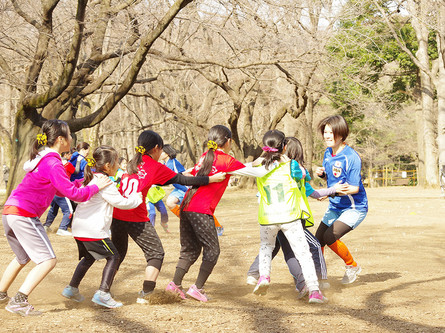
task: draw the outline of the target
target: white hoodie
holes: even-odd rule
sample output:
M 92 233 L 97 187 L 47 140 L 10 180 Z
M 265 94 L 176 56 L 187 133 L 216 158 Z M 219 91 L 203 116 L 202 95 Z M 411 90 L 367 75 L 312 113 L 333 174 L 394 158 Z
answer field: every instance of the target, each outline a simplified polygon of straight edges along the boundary
M 72 233 L 74 237 L 98 239 L 104 239 L 109 237 L 109 232 L 112 220 L 113 208 L 114 207 L 121 209 L 134 209 L 142 203 L 142 199 L 139 193 L 135 193 L 128 198 L 124 198 L 118 191 L 115 185 L 111 184 L 97 193 L 89 201 L 78 204 L 78 205 L 75 211 L 72 226 Z M 96 174 L 88 185 L 96 183 L 98 178 L 97 178 Z

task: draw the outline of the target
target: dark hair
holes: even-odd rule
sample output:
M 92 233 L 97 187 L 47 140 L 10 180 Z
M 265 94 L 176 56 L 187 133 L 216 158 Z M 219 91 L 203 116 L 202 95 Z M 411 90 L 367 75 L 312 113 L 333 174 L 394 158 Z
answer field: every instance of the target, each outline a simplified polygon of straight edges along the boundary
M 112 166 L 117 163 L 119 158 L 118 153 L 113 147 L 104 145 L 103 146 L 97 147 L 94 151 L 92 156 L 95 161 L 94 167 L 96 172 L 104 172 L 105 165 L 108 163 Z M 93 174 L 91 169 L 89 165 L 86 165 L 84 172 L 84 179 L 83 184 L 86 185 L 93 179 Z
M 122 162 L 123 161 L 125 160 L 126 161 L 128 160 L 124 157 L 119 157 L 118 164 L 119 162 L 119 166 Z
M 74 148 L 74 147 L 70 149 L 70 153 L 72 154 L 77 151 L 76 148 Z
M 289 158 L 294 160 L 298 162 L 301 167 L 304 167 L 304 155 L 303 148 L 301 143 L 297 138 L 293 137 L 286 137 L 285 142 L 286 147 L 286 151 L 285 153 Z
M 46 136 L 46 146 L 51 147 L 55 144 L 58 137 L 61 136 L 67 139 L 69 138 L 70 133 L 68 124 L 64 121 L 56 119 L 50 119 L 52 120 L 47 120 L 43 123 L 42 127 L 42 131 Z M 31 146 L 30 155 L 30 160 L 32 160 L 36 157 L 39 152 L 39 149 L 45 145 L 39 144 L 39 140 L 35 139 Z
M 325 118 L 321 120 L 318 126 L 318 128 L 322 136 L 324 135 L 324 131 L 327 124 L 328 125 L 332 128 L 333 135 L 334 133 L 334 138 L 341 137 L 343 141 L 345 141 L 349 133 L 349 128 L 347 123 L 345 119 L 340 115 L 334 115 Z
M 69 154 L 71 154 L 71 152 L 69 151 L 65 151 L 67 152 L 62 152 L 61 155 L 62 158 Z
M 277 151 L 266 151 L 261 155 L 265 158 L 262 163 L 268 169 L 274 161 L 280 160 L 285 144 L 285 134 L 278 130 L 270 130 L 264 134 L 263 139 L 263 145 L 277 150 Z
M 168 155 L 170 159 L 175 159 L 177 154 L 177 152 L 171 145 L 167 144 L 165 144 L 163 148 L 163 151 Z
M 82 149 L 86 150 L 90 148 L 90 145 L 86 142 L 81 142 L 77 144 L 76 149 L 79 153 L 81 149 Z
M 229 139 L 231 139 L 232 135 L 231 131 L 225 126 L 221 125 L 214 125 L 209 131 L 208 138 L 207 142 L 212 141 L 216 143 L 219 148 L 225 145 Z M 196 175 L 197 176 L 208 176 L 212 169 L 212 167 L 215 157 L 214 149 L 208 149 L 208 150 Z M 198 186 L 192 186 L 188 192 L 181 205 L 181 211 L 187 207 L 196 191 L 198 190 Z
M 146 130 L 141 133 L 138 138 L 137 146 L 142 146 L 145 150 L 144 154 L 149 154 L 150 151 L 157 146 L 162 149 L 164 145 L 162 137 L 156 132 L 150 130 Z M 128 174 L 136 174 L 138 171 L 137 167 L 142 161 L 142 154 L 137 151 L 133 158 L 128 162 L 127 169 Z

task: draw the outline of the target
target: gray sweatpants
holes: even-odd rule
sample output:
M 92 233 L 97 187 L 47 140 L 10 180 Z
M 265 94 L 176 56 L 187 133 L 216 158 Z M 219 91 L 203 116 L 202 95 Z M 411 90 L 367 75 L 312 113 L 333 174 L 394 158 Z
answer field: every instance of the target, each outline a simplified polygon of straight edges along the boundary
M 38 264 L 51 259 L 56 258 L 55 254 L 48 237 L 38 217 L 25 217 L 17 215 L 3 215 L 2 220 L 6 237 L 10 246 L 16 257 L 19 264 L 24 265 L 30 260 L 37 264 Z

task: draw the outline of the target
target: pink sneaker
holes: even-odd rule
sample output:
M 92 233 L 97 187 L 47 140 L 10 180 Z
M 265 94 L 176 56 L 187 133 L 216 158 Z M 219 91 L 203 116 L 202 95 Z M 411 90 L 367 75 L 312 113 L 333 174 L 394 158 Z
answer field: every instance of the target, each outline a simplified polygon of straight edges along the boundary
M 181 287 L 177 286 L 172 280 L 167 286 L 165 290 L 173 293 L 177 293 L 182 299 L 186 299 L 186 297 Z
M 192 285 L 189 289 L 186 294 L 195 299 L 199 301 L 206 302 L 209 300 L 203 289 L 199 289 L 195 286 L 197 285 Z
M 322 295 L 321 291 L 317 290 L 313 291 L 312 291 L 309 296 L 309 303 L 317 303 L 322 304 L 320 303 L 325 303 L 329 300 L 327 298 Z
M 257 295 L 266 295 L 267 291 L 269 287 L 270 281 L 270 277 L 268 276 L 260 276 L 259 280 L 258 280 L 257 284 L 254 289 L 253 293 Z

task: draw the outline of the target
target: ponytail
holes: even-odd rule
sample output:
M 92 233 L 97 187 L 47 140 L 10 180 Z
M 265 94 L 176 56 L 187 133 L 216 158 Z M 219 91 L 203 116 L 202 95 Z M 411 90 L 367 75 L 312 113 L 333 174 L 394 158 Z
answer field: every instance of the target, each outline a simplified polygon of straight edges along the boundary
M 297 138 L 293 137 L 287 137 L 285 141 L 286 149 L 286 154 L 289 158 L 294 160 L 298 162 L 300 166 L 304 168 L 304 155 L 303 148 L 301 143 Z
M 90 183 L 94 176 L 92 170 L 93 167 L 96 172 L 100 172 L 105 173 L 104 170 L 107 163 L 111 166 L 118 164 L 119 157 L 117 151 L 113 147 L 105 145 L 96 148 L 93 153 L 91 158 L 86 159 L 88 163 L 84 170 L 84 179 L 83 183 L 85 186 Z
M 208 176 L 212 169 L 212 167 L 215 157 L 215 153 L 213 149 L 209 149 L 202 162 L 201 168 L 197 172 L 196 176 Z M 200 186 L 192 186 L 186 193 L 186 195 L 184 199 L 181 204 L 180 209 L 182 211 L 187 208 L 192 198 L 197 191 L 199 187 Z
M 263 150 L 264 152 L 262 156 L 264 159 L 262 163 L 267 170 L 272 165 L 274 161 L 279 161 L 285 145 L 285 137 L 284 133 L 278 130 L 271 130 L 266 132 L 263 138 L 263 143 L 264 145 Z
M 31 145 L 30 154 L 30 160 L 35 159 L 39 152 L 41 148 L 45 146 L 52 147 L 55 143 L 58 137 L 61 136 L 68 139 L 69 133 L 69 128 L 68 124 L 64 121 L 56 119 L 47 120 L 43 123 L 42 128 L 42 133 L 37 134 L 36 138 Z
M 222 125 L 214 125 L 209 131 L 208 139 L 207 144 L 208 150 L 201 164 L 200 168 L 195 176 L 208 176 L 212 170 L 212 166 L 215 158 L 215 150 L 225 145 L 232 135 L 230 130 L 226 127 Z M 198 190 L 199 186 L 193 186 L 188 190 L 184 199 L 180 207 L 181 211 L 187 208 L 194 195 Z
M 142 156 L 148 154 L 151 150 L 157 146 L 162 149 L 164 145 L 162 137 L 157 133 L 150 130 L 146 130 L 141 133 L 138 138 L 138 145 L 135 149 L 136 153 L 131 160 L 127 163 L 127 171 L 129 175 L 138 173 L 138 167 L 142 161 Z

